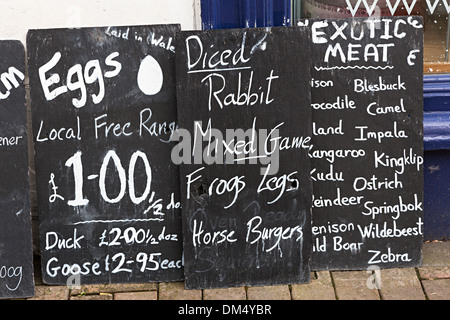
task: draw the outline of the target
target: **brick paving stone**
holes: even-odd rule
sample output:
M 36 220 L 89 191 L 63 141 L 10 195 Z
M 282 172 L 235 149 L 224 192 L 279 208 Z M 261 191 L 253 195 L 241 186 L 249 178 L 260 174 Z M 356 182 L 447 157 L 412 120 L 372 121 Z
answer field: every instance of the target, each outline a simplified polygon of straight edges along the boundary
M 441 267 L 450 266 L 450 241 L 445 242 L 429 243 L 424 243 L 423 248 L 423 262 L 422 267 Z
M 156 291 L 147 291 L 145 292 L 128 292 L 114 293 L 114 300 L 156 300 L 158 299 Z
M 215 289 L 208 289 L 203 291 L 203 299 L 206 300 L 246 300 L 246 292 L 245 287 L 235 287 L 237 288 Z
M 289 286 L 285 285 L 275 286 L 253 287 L 249 287 L 247 290 L 247 294 L 248 300 L 291 300 L 291 296 Z
M 189 290 L 185 289 L 184 282 L 174 282 L 172 283 L 160 283 L 159 288 L 159 300 L 202 300 L 202 290 Z
M 76 300 L 80 301 L 89 300 L 113 300 L 113 294 L 106 293 L 104 294 L 85 295 L 70 296 L 70 300 Z
M 450 279 L 441 279 L 437 280 L 423 280 L 422 282 L 425 292 L 427 296 L 430 300 L 450 300 Z
M 380 271 L 380 293 L 383 300 L 425 300 L 425 296 L 419 279 L 414 268 L 406 268 L 404 269 L 386 269 Z
M 334 288 L 332 283 L 331 278 L 330 272 L 326 271 L 319 271 L 315 273 L 317 274 L 312 273 L 311 278 L 311 282 L 308 284 L 296 284 L 292 285 L 292 296 L 293 300 L 336 300 Z
M 30 300 L 68 300 L 69 298 L 69 289 L 65 286 L 55 286 L 39 285 L 35 287 L 35 295 L 33 298 L 27 299 Z
M 332 277 L 335 286 L 336 294 L 338 300 L 379 300 L 380 296 L 377 289 L 369 289 L 367 283 L 372 274 L 369 274 L 365 271 L 343 271 L 339 272 L 332 272 Z
M 439 279 L 450 278 L 450 267 L 426 267 L 422 268 L 418 268 L 418 269 L 421 279 L 427 279 L 425 280 L 435 279 Z
M 71 295 L 90 294 L 108 293 L 125 292 L 142 291 L 146 291 L 157 290 L 157 283 L 143 283 L 141 284 L 117 284 L 95 285 L 83 285 L 78 289 L 74 289 L 71 291 Z

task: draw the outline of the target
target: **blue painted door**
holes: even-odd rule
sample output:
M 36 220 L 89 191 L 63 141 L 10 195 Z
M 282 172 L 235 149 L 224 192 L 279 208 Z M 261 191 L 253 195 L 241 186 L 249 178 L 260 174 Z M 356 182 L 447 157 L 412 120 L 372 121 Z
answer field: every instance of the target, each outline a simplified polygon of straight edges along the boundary
M 280 26 L 291 26 L 291 0 L 201 0 L 202 12 L 202 25 L 204 30 L 213 29 L 236 28 L 267 27 Z

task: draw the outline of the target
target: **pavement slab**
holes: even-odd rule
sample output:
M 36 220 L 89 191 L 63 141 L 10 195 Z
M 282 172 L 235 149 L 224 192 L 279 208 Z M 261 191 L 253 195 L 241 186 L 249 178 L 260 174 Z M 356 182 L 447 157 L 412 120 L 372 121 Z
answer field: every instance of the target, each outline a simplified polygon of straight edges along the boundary
M 71 289 L 71 295 L 91 294 L 110 293 L 120 292 L 149 291 L 154 290 L 156 291 L 158 287 L 158 283 L 144 283 L 142 284 L 115 284 L 93 285 L 83 285 L 77 288 Z
M 125 292 L 115 293 L 114 296 L 114 300 L 158 300 L 158 296 L 156 291 L 148 291 L 144 292 Z
M 185 289 L 184 282 L 175 282 L 171 283 L 160 283 L 159 288 L 159 300 L 202 300 L 203 295 L 202 290 L 189 290 Z
M 85 300 L 113 300 L 113 294 L 106 293 L 104 294 L 100 294 L 86 295 L 82 295 L 72 296 L 71 295 L 70 300 L 84 301 Z
M 336 293 L 337 300 L 380 300 L 380 295 L 377 289 L 373 289 L 367 284 L 372 282 L 373 276 L 371 272 L 365 271 L 341 271 L 339 272 L 332 272 L 332 278 L 334 282 Z
M 441 279 L 450 278 L 450 267 L 427 267 L 423 268 L 418 268 L 418 271 L 421 279 L 426 280 Z
M 423 262 L 422 267 L 441 267 L 450 266 L 450 241 L 445 242 L 434 242 L 424 243 L 423 248 Z
M 69 289 L 65 286 L 53 286 L 43 285 L 39 285 L 35 287 L 35 295 L 33 298 L 27 299 L 30 300 L 68 300 L 69 298 Z
M 423 286 L 426 294 L 429 300 L 450 300 L 450 279 L 441 279 L 437 280 L 426 280 L 422 281 Z
M 383 300 L 425 300 L 425 295 L 422 288 L 421 283 L 417 275 L 416 270 L 412 268 L 406 269 L 390 269 L 380 270 L 380 295 Z
M 290 291 L 289 286 L 285 285 L 275 286 L 251 287 L 248 287 L 247 292 L 248 300 L 291 300 L 291 295 Z
M 237 288 L 215 289 L 207 289 L 203 290 L 203 299 L 206 300 L 246 300 L 246 288 L 244 287 L 235 287 Z
M 298 284 L 292 285 L 292 300 L 335 300 L 336 298 L 334 289 L 333 284 L 331 278 L 330 272 L 326 271 L 320 271 L 316 272 L 313 272 L 311 276 L 311 283 L 307 284 Z

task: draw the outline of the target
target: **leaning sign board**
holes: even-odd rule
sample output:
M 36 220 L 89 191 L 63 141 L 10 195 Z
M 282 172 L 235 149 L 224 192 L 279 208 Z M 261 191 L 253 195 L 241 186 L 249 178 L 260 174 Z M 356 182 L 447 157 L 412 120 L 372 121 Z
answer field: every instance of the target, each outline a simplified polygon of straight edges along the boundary
M 414 267 L 421 264 L 423 235 L 423 25 L 421 17 L 385 17 L 381 19 L 363 18 L 336 20 L 306 20 L 299 22 L 311 32 L 313 60 L 311 74 L 313 147 L 310 151 L 312 166 L 311 176 L 314 190 L 312 231 L 314 239 L 312 266 L 314 270 L 328 269 L 339 270 L 379 268 Z
M 39 209 L 43 280 L 49 284 L 82 283 L 114 283 L 183 280 L 181 225 L 178 168 L 170 162 L 171 136 L 176 129 L 175 58 L 174 38 L 179 25 L 160 25 L 155 26 L 106 27 L 73 29 L 31 30 L 27 37 L 35 151 L 37 188 Z
M 177 39 L 177 97 L 179 130 L 176 136 L 179 143 L 172 153 L 172 160 L 180 165 L 183 206 L 183 226 L 185 273 L 185 284 L 188 289 L 296 283 L 308 282 L 310 277 L 309 261 L 311 250 L 310 208 L 312 195 L 308 154 L 311 139 L 308 47 L 308 33 L 298 28 L 268 28 L 264 29 L 218 30 L 198 32 L 182 32 Z M 298 72 L 294 66 L 301 68 L 305 72 Z
M 0 41 L 0 162 L 0 298 L 24 298 L 34 296 L 33 262 L 29 178 L 28 164 L 27 117 L 25 99 L 25 52 L 21 41 Z

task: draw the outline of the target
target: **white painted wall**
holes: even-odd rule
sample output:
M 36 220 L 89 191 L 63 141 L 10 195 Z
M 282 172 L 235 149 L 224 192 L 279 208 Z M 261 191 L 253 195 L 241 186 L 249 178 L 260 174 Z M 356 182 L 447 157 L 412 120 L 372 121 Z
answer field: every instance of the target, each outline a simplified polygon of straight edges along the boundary
M 183 30 L 197 30 L 201 28 L 200 7 L 200 0 L 0 0 L 0 39 L 13 39 L 20 40 L 25 43 L 27 29 L 87 27 L 103 26 L 138 25 L 180 23 Z

